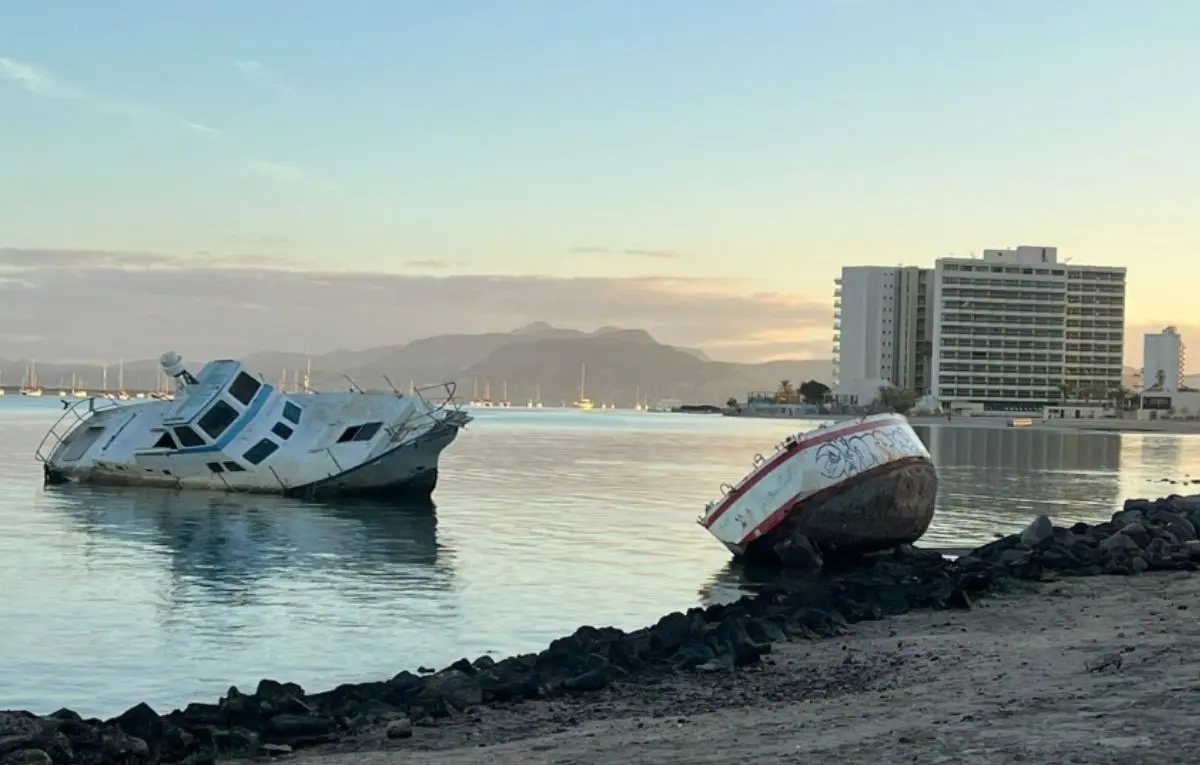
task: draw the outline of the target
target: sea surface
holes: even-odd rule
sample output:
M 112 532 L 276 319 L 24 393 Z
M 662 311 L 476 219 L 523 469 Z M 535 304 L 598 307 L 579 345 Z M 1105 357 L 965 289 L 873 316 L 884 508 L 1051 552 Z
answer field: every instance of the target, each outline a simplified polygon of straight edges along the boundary
M 329 505 L 213 494 L 43 486 L 34 449 L 61 411 L 57 400 L 6 396 L 0 403 L 0 706 L 45 713 L 66 705 L 88 715 L 111 716 L 143 699 L 162 711 L 195 700 L 214 700 L 231 685 L 250 686 L 263 677 L 297 681 L 311 689 L 387 677 L 401 670 L 442 666 L 459 658 L 535 650 L 584 623 L 639 627 L 671 611 L 738 595 L 739 581 L 724 549 L 695 522 L 704 505 L 749 470 L 754 453 L 768 453 L 785 435 L 809 427 L 798 421 L 738 419 L 699 415 L 561 410 L 484 410 L 443 456 L 436 513 L 350 503 Z M 1200 474 L 1200 437 L 977 428 L 954 424 L 918 427 L 939 465 L 941 485 L 936 519 L 923 544 L 965 547 L 1020 528 L 1041 512 L 1065 522 L 1104 520 L 1124 498 L 1187 491 L 1159 481 Z

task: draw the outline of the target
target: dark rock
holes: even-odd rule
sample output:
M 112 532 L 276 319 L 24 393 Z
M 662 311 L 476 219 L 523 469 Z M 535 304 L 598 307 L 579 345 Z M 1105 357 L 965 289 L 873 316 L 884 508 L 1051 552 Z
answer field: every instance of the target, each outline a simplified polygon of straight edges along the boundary
M 54 765 L 54 761 L 48 753 L 42 750 L 33 748 L 19 750 L 7 756 L 3 761 L 3 765 Z
M 162 718 L 148 705 L 144 703 L 140 703 L 107 723 L 124 732 L 147 743 L 150 761 L 158 761 L 163 747 L 165 728 Z
M 260 745 L 260 738 L 258 734 L 243 728 L 235 728 L 228 730 L 213 731 L 212 744 L 219 758 L 229 760 L 239 760 L 252 758 L 258 754 Z
M 336 741 L 338 737 L 339 727 L 334 719 L 318 715 L 279 714 L 268 720 L 262 732 L 263 740 L 273 743 L 285 743 L 294 747 L 301 746 L 309 746 Z
M 1023 545 L 1030 547 L 1035 546 L 1044 540 L 1048 539 L 1052 536 L 1054 529 L 1052 522 L 1048 516 L 1040 515 L 1031 522 L 1020 534 L 1020 540 Z
M 392 721 L 386 728 L 385 734 L 388 739 L 404 739 L 412 737 L 413 733 L 413 723 L 406 717 Z
M 816 547 L 806 536 L 799 534 L 792 534 L 774 545 L 773 550 L 782 566 L 794 571 L 806 571 L 813 572 L 820 571 L 824 564 L 823 557 Z
M 450 668 L 429 677 L 425 680 L 423 687 L 415 700 L 417 705 L 433 716 L 443 716 L 483 702 L 483 689 L 480 680 L 474 675 L 469 675 L 458 669 Z

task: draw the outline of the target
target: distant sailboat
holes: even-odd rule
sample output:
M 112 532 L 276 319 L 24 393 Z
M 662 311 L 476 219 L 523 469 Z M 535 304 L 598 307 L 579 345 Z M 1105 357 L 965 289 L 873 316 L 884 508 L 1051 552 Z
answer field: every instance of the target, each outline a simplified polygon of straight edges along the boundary
M 542 408 L 543 406 L 540 395 L 540 384 L 535 384 L 535 394 L 534 398 L 528 400 L 527 405 L 528 408 Z
M 21 391 L 22 395 L 35 397 L 43 395 L 43 391 L 38 384 L 36 368 L 36 361 L 31 360 L 27 368 L 27 380 L 26 384 Z
M 575 408 L 590 410 L 594 408 L 593 402 L 585 396 L 586 372 L 586 364 L 581 362 L 581 374 L 580 397 L 574 404 Z

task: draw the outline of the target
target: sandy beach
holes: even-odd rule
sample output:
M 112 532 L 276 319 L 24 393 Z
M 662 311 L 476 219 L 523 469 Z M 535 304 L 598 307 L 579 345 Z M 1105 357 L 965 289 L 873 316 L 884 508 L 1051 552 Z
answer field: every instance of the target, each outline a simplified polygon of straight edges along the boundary
M 762 667 L 713 675 L 686 677 L 629 696 L 616 686 L 599 699 L 538 702 L 471 712 L 433 727 L 416 726 L 412 738 L 388 743 L 381 732 L 351 745 L 361 751 L 301 753 L 294 761 L 311 765 L 390 765 L 394 763 L 598 765 L 619 761 L 631 765 L 785 762 L 905 763 L 1182 763 L 1200 761 L 1200 743 L 1190 729 L 1200 717 L 1200 662 L 1193 657 L 1200 647 L 1200 577 L 1183 572 L 1125 577 L 1066 578 L 1053 583 L 1015 584 L 1005 593 L 982 600 L 969 611 L 921 612 L 855 625 L 841 638 L 780 644 Z

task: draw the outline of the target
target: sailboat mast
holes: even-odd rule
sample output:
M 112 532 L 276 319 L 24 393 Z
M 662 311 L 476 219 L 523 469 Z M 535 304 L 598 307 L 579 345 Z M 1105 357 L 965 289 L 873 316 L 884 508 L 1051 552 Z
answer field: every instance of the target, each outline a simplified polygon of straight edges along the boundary
M 581 362 L 581 375 L 580 398 L 582 401 L 586 396 L 585 390 L 586 374 L 586 362 Z

